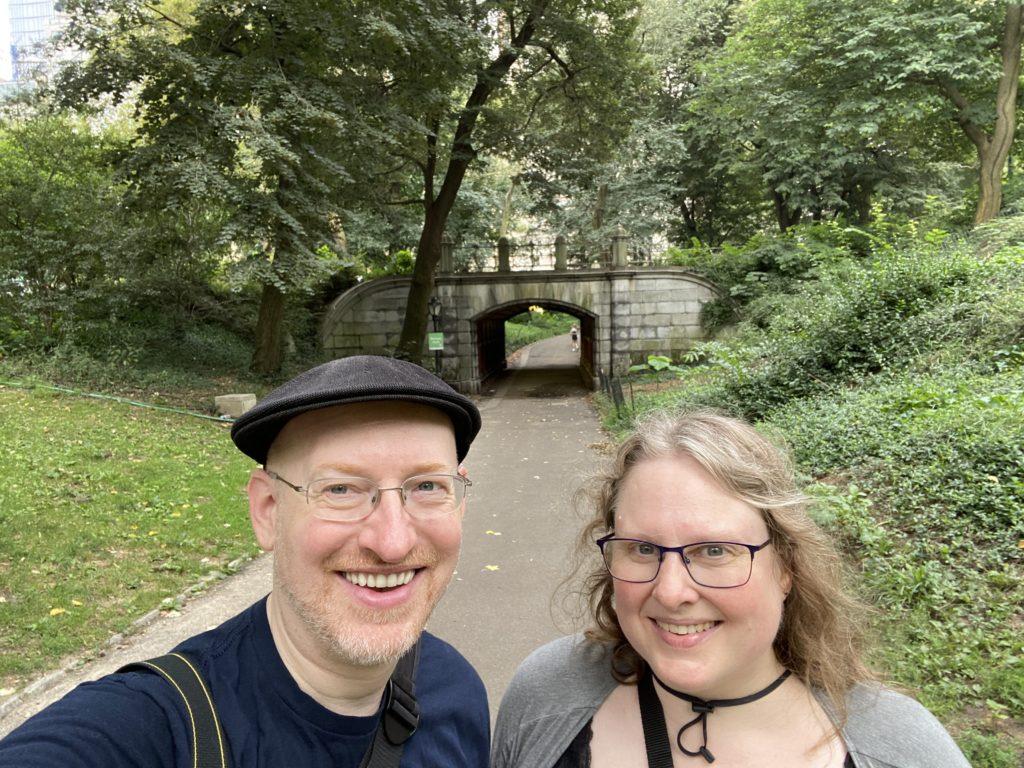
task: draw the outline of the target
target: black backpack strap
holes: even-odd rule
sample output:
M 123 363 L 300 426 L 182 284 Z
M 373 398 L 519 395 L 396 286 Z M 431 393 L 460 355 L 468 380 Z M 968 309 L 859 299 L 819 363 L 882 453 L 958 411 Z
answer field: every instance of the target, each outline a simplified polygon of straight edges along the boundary
M 228 768 L 227 746 L 211 695 L 201 674 L 191 659 L 181 653 L 171 653 L 164 656 L 144 661 L 132 663 L 120 668 L 117 672 L 138 671 L 151 671 L 159 674 L 167 680 L 182 697 L 190 722 L 193 745 L 193 768 Z
M 405 743 L 417 729 L 419 721 L 419 709 L 415 694 L 415 677 L 420 655 L 420 640 L 400 658 L 388 683 L 384 708 L 381 719 L 370 746 L 361 763 L 359 768 L 398 768 Z
M 673 764 L 665 719 L 663 709 L 655 691 L 651 671 L 647 668 L 638 680 L 638 696 L 648 764 L 649 768 L 671 768 Z

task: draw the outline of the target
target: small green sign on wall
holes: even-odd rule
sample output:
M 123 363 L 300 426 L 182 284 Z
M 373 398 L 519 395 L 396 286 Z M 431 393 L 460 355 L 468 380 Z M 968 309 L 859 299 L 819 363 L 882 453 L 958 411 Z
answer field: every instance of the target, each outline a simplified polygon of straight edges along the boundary
M 432 332 L 428 334 L 428 351 L 439 351 L 444 349 L 444 332 Z

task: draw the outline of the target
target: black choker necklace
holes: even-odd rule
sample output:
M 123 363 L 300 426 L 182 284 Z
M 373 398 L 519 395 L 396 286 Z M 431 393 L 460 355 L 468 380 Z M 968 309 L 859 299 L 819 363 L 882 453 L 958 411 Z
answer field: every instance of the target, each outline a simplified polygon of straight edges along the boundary
M 706 700 L 672 689 L 659 679 L 649 669 L 639 680 L 638 691 L 649 768 L 672 768 L 671 753 L 663 709 L 653 685 L 654 679 L 667 692 L 690 703 L 694 712 L 698 713 L 697 717 L 683 725 L 677 733 L 677 745 L 684 754 L 692 757 L 701 756 L 710 764 L 716 759 L 707 747 L 707 715 L 719 707 L 737 706 L 755 701 L 773 692 L 790 676 L 791 672 L 786 670 L 768 686 L 748 696 L 732 699 Z M 683 746 L 682 739 L 684 732 L 699 722 L 702 727 L 702 745 L 697 751 L 692 751 Z

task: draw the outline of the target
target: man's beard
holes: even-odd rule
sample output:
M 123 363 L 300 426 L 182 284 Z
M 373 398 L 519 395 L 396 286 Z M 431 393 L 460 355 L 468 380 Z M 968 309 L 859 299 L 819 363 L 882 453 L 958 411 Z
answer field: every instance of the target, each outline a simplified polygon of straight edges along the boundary
M 342 610 L 338 610 L 339 594 L 330 589 L 328 583 L 321 582 L 313 593 L 297 594 L 275 568 L 275 590 L 280 592 L 318 644 L 329 656 L 346 665 L 358 667 L 375 667 L 394 663 L 416 643 L 434 608 L 450 583 L 451 574 L 445 583 L 429 585 L 437 594 L 428 593 L 423 601 L 415 605 L 405 605 L 386 610 L 371 610 L 346 601 Z M 437 557 L 420 558 L 414 562 L 429 564 L 429 572 L 434 576 Z M 333 567 L 334 571 L 360 571 L 360 566 Z M 336 578 L 345 578 L 337 574 Z

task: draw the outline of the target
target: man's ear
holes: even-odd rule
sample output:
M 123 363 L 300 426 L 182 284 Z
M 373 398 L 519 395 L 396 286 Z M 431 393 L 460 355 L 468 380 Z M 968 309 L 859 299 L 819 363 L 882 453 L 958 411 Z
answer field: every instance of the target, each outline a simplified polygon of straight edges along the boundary
M 457 471 L 458 475 L 464 478 L 468 478 L 468 471 L 464 464 L 459 464 Z
M 247 487 L 250 518 L 259 546 L 265 551 L 269 552 L 273 550 L 276 537 L 276 527 L 277 501 L 274 494 L 273 481 L 266 472 L 261 469 L 256 469 L 251 474 Z

